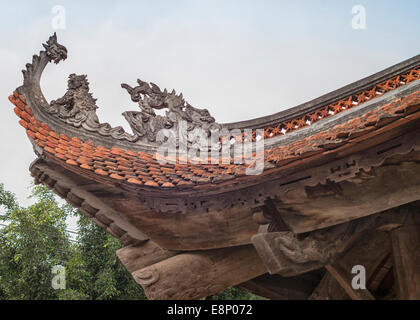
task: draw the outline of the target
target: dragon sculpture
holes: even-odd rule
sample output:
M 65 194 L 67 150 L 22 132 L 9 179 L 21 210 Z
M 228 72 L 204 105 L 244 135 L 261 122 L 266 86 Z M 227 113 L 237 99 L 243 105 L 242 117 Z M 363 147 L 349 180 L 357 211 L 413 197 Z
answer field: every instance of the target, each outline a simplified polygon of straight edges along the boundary
M 204 130 L 209 135 L 212 130 L 220 130 L 221 127 L 210 114 L 207 109 L 198 109 L 185 102 L 182 93 L 177 95 L 174 89 L 170 94 L 165 88 L 163 91 L 154 83 L 148 83 L 138 79 L 138 86 L 133 88 L 127 84 L 121 84 L 121 87 L 127 90 L 131 97 L 132 101 L 137 103 L 142 111 L 138 112 L 134 111 L 124 112 L 123 115 L 129 123 L 134 133 L 146 140 L 155 142 L 157 134 L 161 129 L 169 129 L 178 130 L 180 121 L 187 122 L 187 132 L 190 132 L 197 128 Z M 156 115 L 154 110 L 167 109 L 166 116 Z M 193 142 L 189 139 L 188 142 Z
M 129 111 L 123 113 L 134 134 L 126 133 L 121 126 L 113 127 L 108 123 L 101 123 L 96 112 L 98 108 L 96 100 L 89 91 L 89 83 L 86 75 L 71 74 L 68 79 L 68 87 L 66 93 L 62 97 L 47 103 L 43 97 L 39 84 L 40 77 L 46 65 L 50 62 L 58 63 L 67 58 L 67 49 L 57 42 L 57 35 L 53 34 L 43 46 L 45 50 L 34 56 L 32 63 L 26 65 L 26 70 L 23 70 L 25 85 L 21 88 L 22 92 L 27 91 L 27 87 L 32 89 L 27 93 L 37 92 L 32 98 L 37 101 L 37 104 L 43 106 L 42 112 L 55 116 L 58 120 L 66 123 L 79 130 L 98 133 L 102 136 L 107 136 L 122 141 L 134 142 L 140 145 L 152 145 L 157 146 L 163 141 L 157 141 L 156 136 L 161 129 L 168 129 L 178 134 L 179 123 L 185 120 L 187 129 L 186 138 L 189 145 L 195 144 L 195 138 L 190 140 L 188 133 L 198 128 L 209 136 L 212 130 L 221 129 L 221 125 L 217 124 L 214 119 L 206 109 L 197 109 L 185 102 L 182 94 L 176 94 L 174 90 L 170 93 L 166 90 L 162 91 L 156 84 L 137 80 L 138 86 L 133 88 L 126 84 L 120 85 L 130 94 L 132 101 L 137 103 L 142 111 Z M 154 110 L 167 109 L 166 116 L 157 115 Z

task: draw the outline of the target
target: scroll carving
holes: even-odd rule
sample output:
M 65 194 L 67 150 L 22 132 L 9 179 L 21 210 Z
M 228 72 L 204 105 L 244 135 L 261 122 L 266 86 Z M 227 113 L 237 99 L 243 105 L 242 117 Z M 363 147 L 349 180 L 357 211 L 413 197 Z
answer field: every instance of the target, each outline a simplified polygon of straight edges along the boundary
M 137 271 L 133 273 L 133 276 L 138 283 L 145 287 L 151 286 L 159 280 L 159 273 L 157 270 L 143 269 Z

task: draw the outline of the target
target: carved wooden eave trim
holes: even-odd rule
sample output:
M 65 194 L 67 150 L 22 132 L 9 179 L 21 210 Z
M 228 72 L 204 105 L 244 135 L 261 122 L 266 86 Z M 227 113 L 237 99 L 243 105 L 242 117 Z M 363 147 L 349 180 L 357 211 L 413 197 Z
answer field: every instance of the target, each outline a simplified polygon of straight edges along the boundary
M 84 215 L 93 221 L 93 222 L 119 240 L 125 245 L 135 245 L 148 240 L 149 238 L 139 230 L 132 226 L 123 215 L 107 205 L 91 193 L 85 190 L 74 181 L 68 173 L 64 174 L 58 167 L 48 164 L 43 159 L 37 159 L 31 164 L 30 169 L 31 174 L 35 179 L 35 183 L 41 183 L 45 185 L 55 193 L 81 212 Z

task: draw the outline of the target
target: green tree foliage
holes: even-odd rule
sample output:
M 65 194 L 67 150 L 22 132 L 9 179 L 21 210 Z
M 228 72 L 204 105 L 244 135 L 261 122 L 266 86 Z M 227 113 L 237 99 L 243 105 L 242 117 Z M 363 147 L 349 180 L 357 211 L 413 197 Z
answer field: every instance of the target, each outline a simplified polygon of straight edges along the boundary
M 90 299 L 106 300 L 109 299 L 145 299 L 146 297 L 140 287 L 126 270 L 117 257 L 115 253 L 121 246 L 117 240 L 83 216 L 80 216 L 78 223 L 79 226 L 77 250 L 77 255 L 74 255 L 67 265 L 69 277 L 68 282 L 70 288 L 79 288 L 79 292 Z M 61 298 L 68 298 L 66 295 Z
M 15 198 L 10 192 L 5 191 L 1 184 L 0 193 L 0 200 L 5 212 L 2 216 L 2 220 L 8 225 L 0 231 L 0 286 L 4 296 L 10 299 L 54 299 L 58 295 L 51 286 L 52 266 L 63 264 L 70 258 L 70 243 L 66 231 L 65 221 L 69 208 L 68 206 L 59 206 L 54 197 L 46 188 L 38 186 L 33 188 L 32 196 L 36 199 L 36 203 L 26 208 L 19 207 Z
M 262 298 L 258 296 L 243 290 L 235 289 L 237 288 L 230 287 L 219 293 L 212 296 L 207 299 L 210 300 L 260 300 L 264 298 Z
M 120 243 L 80 214 L 79 229 L 77 242 L 71 242 L 66 229 L 66 218 L 72 214 L 79 215 L 71 206 L 58 204 L 53 193 L 43 186 L 34 186 L 31 197 L 35 200 L 34 204 L 26 208 L 20 207 L 14 195 L 7 191 L 0 183 L 0 204 L 2 211 L 0 219 L 6 226 L 0 230 L 0 299 L 135 299 L 145 299 L 144 293 L 116 257 L 115 251 L 120 248 Z M 66 290 L 53 290 L 51 283 L 53 277 L 52 268 L 56 265 L 63 265 L 66 269 Z
M 20 206 L 13 194 L 8 191 L 0 183 L 0 222 L 5 225 L 0 231 L 0 300 L 9 299 L 50 299 L 73 300 L 83 299 L 90 300 L 146 299 L 142 290 L 118 259 L 115 253 L 122 246 L 118 241 L 68 205 L 60 205 L 53 194 L 46 187 L 38 186 L 33 187 L 31 196 L 34 200 L 34 204 L 26 208 Z M 259 297 L 237 289 L 230 288 L 208 299 L 258 299 Z M 53 277 L 52 268 L 56 265 L 61 265 L 65 267 L 66 282 L 66 289 L 60 290 L 53 290 L 51 283 Z M 72 241 L 66 231 L 66 218 L 71 215 L 79 216 L 77 241 Z

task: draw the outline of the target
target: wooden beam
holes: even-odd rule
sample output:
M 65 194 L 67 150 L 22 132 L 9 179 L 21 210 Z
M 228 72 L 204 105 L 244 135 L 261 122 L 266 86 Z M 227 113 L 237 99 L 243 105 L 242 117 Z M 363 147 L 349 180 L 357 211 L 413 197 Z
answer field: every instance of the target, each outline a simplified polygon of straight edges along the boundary
M 143 268 L 150 265 L 169 258 L 179 253 L 175 251 L 169 251 L 161 248 L 153 241 L 150 240 L 145 242 L 138 245 L 132 245 L 121 248 L 116 253 L 118 257 L 123 264 L 130 273 Z
M 148 298 L 161 300 L 170 299 L 181 300 L 188 299 L 200 299 L 217 293 L 229 287 L 237 285 L 259 276 L 267 272 L 265 267 L 253 246 L 249 245 L 237 247 L 182 253 L 136 271 L 132 273 L 133 277 L 143 288 Z
M 391 235 L 394 261 L 394 270 L 397 284 L 397 288 L 399 295 L 399 299 L 410 300 L 420 300 L 420 225 L 405 225 L 397 229 L 391 231 Z
M 378 289 L 382 283 L 391 271 L 393 263 L 393 258 L 391 254 L 390 254 L 378 267 L 377 270 L 369 280 L 368 283 L 368 288 L 374 292 L 374 291 L 379 290 Z

